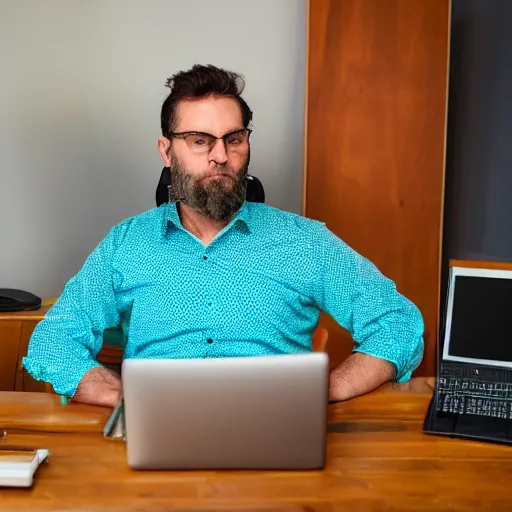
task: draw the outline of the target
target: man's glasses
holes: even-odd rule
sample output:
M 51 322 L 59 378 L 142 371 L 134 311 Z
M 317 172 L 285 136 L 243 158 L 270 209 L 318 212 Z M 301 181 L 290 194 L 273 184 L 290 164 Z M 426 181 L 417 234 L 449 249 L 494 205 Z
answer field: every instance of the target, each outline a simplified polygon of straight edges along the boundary
M 178 138 L 184 140 L 192 153 L 199 155 L 208 154 L 213 148 L 217 140 L 222 139 L 227 152 L 242 152 L 247 150 L 249 137 L 253 130 L 244 128 L 227 133 L 221 137 L 217 137 L 207 133 L 194 131 L 182 132 L 177 133 L 172 131 L 168 136 Z

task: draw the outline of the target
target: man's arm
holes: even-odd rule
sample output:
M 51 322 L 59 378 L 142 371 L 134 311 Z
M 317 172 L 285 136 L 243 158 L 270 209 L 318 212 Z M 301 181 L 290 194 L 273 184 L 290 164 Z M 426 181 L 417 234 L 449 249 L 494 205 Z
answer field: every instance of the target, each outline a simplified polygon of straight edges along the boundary
M 52 385 L 56 393 L 73 397 L 74 400 L 101 405 L 113 406 L 120 397 L 121 389 L 120 380 L 96 361 L 96 357 L 102 346 L 104 329 L 119 325 L 120 319 L 116 302 L 115 288 L 118 277 L 113 268 L 113 261 L 120 238 L 126 226 L 122 224 L 115 227 L 86 260 L 82 268 L 66 285 L 61 295 L 42 321 L 36 326 L 29 344 L 27 357 L 23 358 L 23 364 L 27 370 L 35 379 L 48 382 Z
M 331 373 L 329 389 L 329 400 L 334 401 L 343 401 L 369 392 L 378 387 L 382 384 L 395 378 L 396 372 L 395 366 L 391 363 L 385 360 L 362 353 L 353 353 L 340 365 Z
M 95 405 L 111 407 L 114 408 L 122 398 L 122 387 L 120 378 L 116 375 L 112 373 L 107 369 L 102 367 L 94 367 L 86 372 L 80 381 L 73 397 L 74 401 Z
M 398 292 L 394 283 L 383 275 L 372 263 L 357 253 L 324 227 L 318 242 L 320 251 L 318 306 L 336 320 L 341 326 L 349 331 L 355 343 L 354 352 L 341 365 L 332 372 L 330 384 L 330 400 L 345 400 L 366 393 L 391 380 L 396 380 L 401 382 L 409 380 L 412 372 L 420 364 L 423 354 L 423 334 L 424 326 L 421 314 L 415 305 Z

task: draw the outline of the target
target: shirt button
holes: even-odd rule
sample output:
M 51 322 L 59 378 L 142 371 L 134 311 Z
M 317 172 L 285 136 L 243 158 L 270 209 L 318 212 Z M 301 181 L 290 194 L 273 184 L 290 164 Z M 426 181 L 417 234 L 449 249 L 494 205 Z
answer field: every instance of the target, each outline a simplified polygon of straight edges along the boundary
M 209 338 L 205 341 L 208 341 L 206 342 L 210 344 L 213 343 L 213 339 Z
M 205 254 L 203 257 L 203 260 L 207 260 L 208 258 Z

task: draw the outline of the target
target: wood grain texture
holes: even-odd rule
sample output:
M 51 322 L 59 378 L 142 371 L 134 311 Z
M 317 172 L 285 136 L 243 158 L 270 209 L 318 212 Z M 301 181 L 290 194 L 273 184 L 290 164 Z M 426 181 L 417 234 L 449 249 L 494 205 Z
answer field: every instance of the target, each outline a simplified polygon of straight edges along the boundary
M 421 426 L 432 391 L 433 379 L 414 379 L 406 385 L 387 385 L 368 395 L 329 407 L 328 459 L 325 471 L 186 471 L 132 471 L 126 467 L 124 442 L 103 439 L 101 430 L 109 410 L 103 408 L 74 405 L 59 408 L 68 415 L 68 427 L 75 410 L 79 420 L 73 433 L 11 432 L 0 444 L 47 447 L 52 453 L 48 464 L 40 468 L 33 488 L 29 490 L 1 489 L 0 509 L 7 510 L 125 511 L 208 510 L 305 512 L 346 511 L 356 512 L 467 511 L 481 510 L 498 512 L 512 509 L 512 496 L 509 487 L 512 464 L 509 447 L 424 435 Z M 23 414 L 22 400 L 26 401 L 25 412 L 38 412 L 46 427 L 45 412 L 55 419 L 59 414 L 56 396 L 37 394 L 11 393 L 8 400 L 18 398 L 17 413 Z M 6 394 L 0 393 L 0 412 L 7 406 Z M 83 430 L 84 419 L 92 418 L 87 432 Z
M 16 378 L 17 367 L 17 363 L 22 327 L 22 321 L 10 321 L 0 322 L 0 391 L 8 391 L 13 390 Z
M 10 432 L 15 431 L 63 432 L 101 432 L 111 412 L 108 408 L 98 407 L 76 403 L 66 406 L 60 405 L 60 398 L 54 394 L 34 392 L 1 392 L 0 397 L 0 430 L 6 429 Z
M 416 375 L 433 375 L 435 370 L 439 299 L 441 232 L 443 203 L 449 31 L 449 0 L 310 0 L 309 11 L 307 123 L 304 210 L 306 216 L 326 222 L 330 229 L 357 251 L 375 263 L 384 274 L 394 280 L 399 290 L 419 306 L 425 321 L 425 358 Z M 336 364 L 347 356 L 353 346 L 350 336 L 333 321 L 322 314 L 321 325 L 329 329 L 331 353 Z

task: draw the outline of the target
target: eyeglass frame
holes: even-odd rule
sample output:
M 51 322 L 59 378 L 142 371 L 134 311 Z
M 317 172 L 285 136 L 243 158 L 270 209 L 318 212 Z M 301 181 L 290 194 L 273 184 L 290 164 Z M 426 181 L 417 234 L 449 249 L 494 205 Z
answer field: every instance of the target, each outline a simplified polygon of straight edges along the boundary
M 189 135 L 201 135 L 205 136 L 210 137 L 215 140 L 223 140 L 224 147 L 227 151 L 227 143 L 226 138 L 232 135 L 243 131 L 247 132 L 247 143 L 253 130 L 248 128 L 240 128 L 229 132 L 220 137 L 217 137 L 212 134 L 206 132 L 196 131 L 174 132 L 168 133 L 168 139 L 175 137 L 184 140 L 185 137 Z M 210 153 L 213 148 L 213 147 L 206 153 Z

